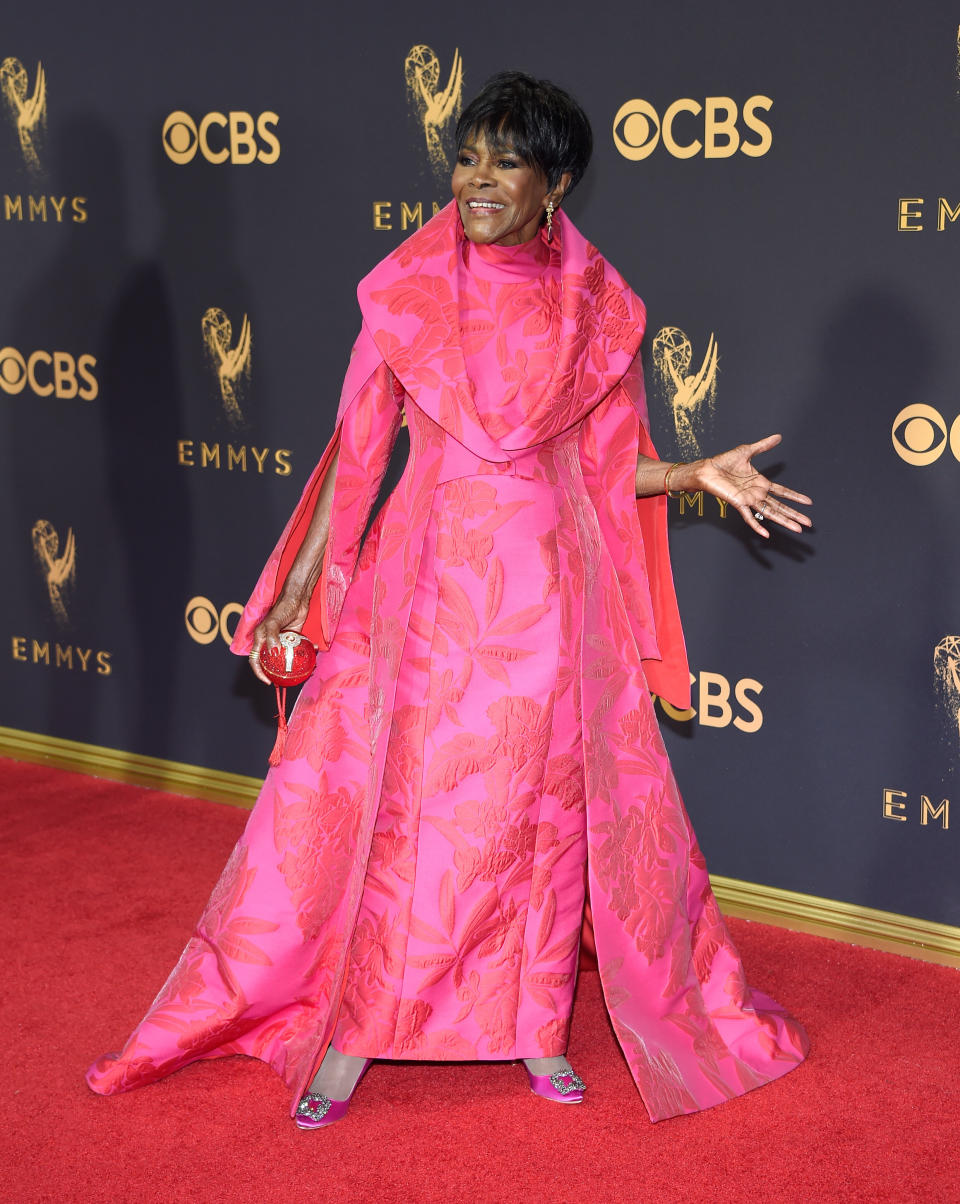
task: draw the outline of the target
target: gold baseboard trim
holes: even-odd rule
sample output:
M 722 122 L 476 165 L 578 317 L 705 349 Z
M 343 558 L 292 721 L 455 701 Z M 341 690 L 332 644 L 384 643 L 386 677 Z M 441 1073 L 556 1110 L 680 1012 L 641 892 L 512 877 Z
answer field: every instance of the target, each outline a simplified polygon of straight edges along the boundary
M 262 784 L 260 779 L 69 740 L 0 726 L 0 756 L 84 773 L 89 775 L 172 792 L 212 801 L 225 802 L 248 809 L 252 808 Z
M 843 902 L 712 875 L 711 881 L 722 911 L 727 915 L 770 924 L 790 930 L 824 936 L 849 943 L 943 965 L 960 968 L 960 928 Z
M 729 915 L 940 964 L 960 968 L 960 928 L 795 892 L 714 875 L 710 878 L 722 910 Z M 229 803 L 250 810 L 262 785 L 259 779 L 0 726 L 0 756 L 77 771 L 86 774 L 188 795 L 196 798 Z

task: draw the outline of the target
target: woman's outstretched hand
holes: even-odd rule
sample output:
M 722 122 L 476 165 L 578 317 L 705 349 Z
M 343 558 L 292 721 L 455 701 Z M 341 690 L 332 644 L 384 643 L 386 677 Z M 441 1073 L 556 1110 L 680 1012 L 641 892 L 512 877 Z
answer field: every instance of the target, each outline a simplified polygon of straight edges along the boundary
M 281 597 L 256 628 L 253 635 L 253 645 L 249 658 L 250 667 L 257 678 L 266 684 L 272 684 L 264 672 L 259 659 L 260 650 L 265 644 L 269 647 L 276 646 L 281 632 L 287 630 L 300 631 L 307 616 L 307 608 L 302 602 Z
M 770 535 L 764 524 L 772 521 L 797 534 L 813 525 L 808 515 L 793 508 L 788 502 L 809 505 L 813 503 L 809 497 L 770 480 L 754 468 L 752 460 L 776 447 L 781 441 L 781 435 L 775 434 L 755 442 L 743 444 L 701 461 L 697 466 L 700 487 L 738 510 L 746 524 L 765 539 Z

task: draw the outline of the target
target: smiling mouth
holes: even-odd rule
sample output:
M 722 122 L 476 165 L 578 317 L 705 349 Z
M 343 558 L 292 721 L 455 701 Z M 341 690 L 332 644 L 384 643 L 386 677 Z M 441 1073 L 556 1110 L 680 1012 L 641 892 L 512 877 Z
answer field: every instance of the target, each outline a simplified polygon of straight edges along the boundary
M 471 212 L 482 213 L 491 213 L 499 211 L 506 207 L 503 204 L 491 201 L 469 200 L 467 206 Z

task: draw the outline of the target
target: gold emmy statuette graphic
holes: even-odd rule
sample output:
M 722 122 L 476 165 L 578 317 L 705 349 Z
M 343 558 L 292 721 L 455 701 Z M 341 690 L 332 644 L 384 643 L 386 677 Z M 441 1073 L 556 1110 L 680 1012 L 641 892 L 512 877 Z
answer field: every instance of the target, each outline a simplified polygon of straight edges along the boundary
M 249 382 L 251 374 L 252 335 L 248 316 L 244 315 L 236 347 L 231 346 L 233 335 L 232 323 L 221 308 L 211 307 L 203 314 L 202 323 L 203 338 L 209 356 L 217 374 L 222 402 L 226 416 L 233 426 L 243 424 L 243 415 L 239 403 L 244 384 Z
M 404 70 L 408 99 L 423 127 L 428 157 L 438 180 L 444 180 L 449 171 L 449 164 L 443 141 L 451 123 L 456 121 L 461 111 L 463 86 L 463 65 L 459 50 L 455 49 L 451 71 L 445 88 L 439 91 L 440 66 L 437 56 L 429 46 L 421 44 L 411 48 L 405 60 Z
M 38 63 L 33 93 L 28 98 L 28 77 L 25 69 L 18 59 L 9 56 L 0 65 L 0 91 L 15 122 L 24 159 L 29 169 L 35 172 L 41 170 L 37 147 L 46 124 L 46 88 L 45 75 L 42 64 Z
M 692 346 L 685 333 L 677 327 L 664 327 L 657 333 L 652 346 L 653 362 L 661 388 L 672 409 L 678 449 L 686 458 L 695 459 L 701 454 L 699 441 L 707 415 L 712 413 L 716 399 L 716 381 L 718 369 L 718 350 L 715 338 L 711 332 L 702 364 L 696 372 L 688 373 L 692 358 Z
M 939 642 L 934 651 L 933 662 L 938 686 L 941 692 L 946 709 L 951 718 L 955 718 L 959 736 L 960 734 L 960 637 L 953 635 L 947 635 Z
M 956 71 L 959 80 L 960 78 L 960 26 L 958 26 L 956 44 Z
M 31 534 L 35 555 L 45 578 L 51 607 L 58 622 L 65 624 L 69 621 L 64 596 L 75 583 L 76 569 L 76 546 L 72 528 L 68 531 L 63 552 L 59 555 L 59 537 L 56 530 L 48 520 L 39 519 L 34 524 Z

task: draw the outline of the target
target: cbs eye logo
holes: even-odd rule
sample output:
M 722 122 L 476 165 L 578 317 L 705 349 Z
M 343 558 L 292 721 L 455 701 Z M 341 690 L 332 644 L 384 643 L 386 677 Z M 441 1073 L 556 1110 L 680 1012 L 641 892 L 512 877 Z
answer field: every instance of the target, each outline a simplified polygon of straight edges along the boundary
M 269 165 L 277 162 L 280 152 L 280 143 L 274 131 L 280 117 L 273 111 L 262 112 L 256 119 L 245 111 L 232 111 L 227 114 L 216 112 L 207 113 L 198 123 L 185 111 L 174 111 L 168 115 L 163 125 L 162 140 L 165 153 L 175 164 L 182 165 L 192 162 L 198 151 L 209 163 L 243 165 L 258 162 Z
M 40 398 L 53 395 L 62 400 L 74 399 L 93 400 L 98 396 L 99 384 L 94 372 L 97 362 L 94 356 L 86 354 L 76 357 L 69 352 L 37 350 L 27 355 L 10 346 L 0 348 L 0 390 L 9 395 L 18 395 L 28 386 L 31 392 Z
M 960 414 L 955 418 L 949 430 L 943 417 L 934 407 L 917 402 L 902 409 L 894 420 L 891 433 L 894 448 L 900 458 L 909 464 L 916 466 L 927 466 L 939 459 L 948 445 L 956 459 L 960 462 Z
M 662 118 L 647 100 L 631 99 L 618 109 L 613 124 L 613 140 L 620 154 L 632 161 L 640 161 L 652 154 L 661 141 L 671 156 L 680 159 L 693 158 L 702 152 L 706 159 L 729 158 L 737 152 L 756 158 L 765 155 L 773 144 L 771 127 L 757 115 L 758 111 L 767 112 L 772 108 L 773 100 L 765 95 L 754 95 L 745 102 L 742 109 L 730 97 L 706 97 L 703 104 L 689 98 L 677 99 L 665 110 Z M 741 132 L 738 122 L 758 137 L 749 141 Z
M 230 619 L 243 613 L 243 606 L 236 602 L 228 603 L 219 611 L 212 601 L 203 596 L 194 596 L 187 604 L 184 615 L 186 628 L 191 638 L 200 645 L 212 644 L 219 636 L 229 645 L 234 636 L 228 625 Z

